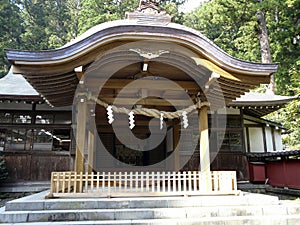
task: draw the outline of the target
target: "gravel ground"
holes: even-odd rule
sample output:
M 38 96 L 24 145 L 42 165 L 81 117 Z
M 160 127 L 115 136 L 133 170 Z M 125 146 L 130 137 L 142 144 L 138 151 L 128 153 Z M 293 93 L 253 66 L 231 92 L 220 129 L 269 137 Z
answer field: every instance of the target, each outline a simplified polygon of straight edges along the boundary
M 0 208 L 6 205 L 5 204 L 5 203 L 12 200 L 27 196 L 32 194 L 34 193 L 0 193 Z

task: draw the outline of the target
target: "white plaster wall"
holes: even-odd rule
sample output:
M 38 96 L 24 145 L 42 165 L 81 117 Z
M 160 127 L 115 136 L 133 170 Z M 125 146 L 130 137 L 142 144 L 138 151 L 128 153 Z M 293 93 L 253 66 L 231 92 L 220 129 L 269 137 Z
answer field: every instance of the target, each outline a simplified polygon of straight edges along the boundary
M 249 132 L 250 148 L 250 152 L 264 152 L 263 135 L 262 129 L 261 127 L 255 128 L 257 127 L 249 127 Z
M 267 148 L 267 152 L 272 152 L 274 151 L 272 137 L 272 131 L 270 127 L 265 127 L 266 139 Z
M 280 151 L 283 150 L 282 139 L 281 135 L 281 131 L 279 130 L 275 130 L 274 133 L 275 141 L 276 151 Z

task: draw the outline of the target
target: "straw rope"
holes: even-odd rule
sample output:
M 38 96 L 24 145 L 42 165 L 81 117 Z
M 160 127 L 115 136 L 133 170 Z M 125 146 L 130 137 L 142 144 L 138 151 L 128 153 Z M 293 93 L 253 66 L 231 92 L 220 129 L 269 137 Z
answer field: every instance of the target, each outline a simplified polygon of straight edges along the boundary
M 198 108 L 199 109 L 204 106 L 210 105 L 206 102 L 202 102 L 204 103 L 199 102 L 184 109 L 181 109 L 174 112 L 162 111 L 156 109 L 142 108 L 138 108 L 130 109 L 130 110 L 124 107 L 117 107 L 113 105 L 110 105 L 109 104 L 91 95 L 91 93 L 86 94 L 87 100 L 91 100 L 100 105 L 106 108 L 109 106 L 111 106 L 112 110 L 116 113 L 121 113 L 128 114 L 132 112 L 136 115 L 143 115 L 149 117 L 157 118 L 161 118 L 162 115 L 164 119 L 165 118 L 172 119 L 181 117 L 185 111 L 188 114 L 192 112 Z

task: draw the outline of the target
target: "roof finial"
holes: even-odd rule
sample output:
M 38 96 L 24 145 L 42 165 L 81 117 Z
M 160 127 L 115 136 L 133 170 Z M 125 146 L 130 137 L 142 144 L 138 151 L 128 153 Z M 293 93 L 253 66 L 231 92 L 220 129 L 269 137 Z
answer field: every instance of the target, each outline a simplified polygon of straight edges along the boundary
M 171 17 L 166 11 L 162 10 L 161 9 L 159 6 L 160 0 L 140 0 L 139 5 L 133 12 L 127 12 L 126 14 L 126 18 L 129 19 L 136 19 L 141 20 L 144 18 L 148 20 L 154 20 L 162 22 L 171 22 Z

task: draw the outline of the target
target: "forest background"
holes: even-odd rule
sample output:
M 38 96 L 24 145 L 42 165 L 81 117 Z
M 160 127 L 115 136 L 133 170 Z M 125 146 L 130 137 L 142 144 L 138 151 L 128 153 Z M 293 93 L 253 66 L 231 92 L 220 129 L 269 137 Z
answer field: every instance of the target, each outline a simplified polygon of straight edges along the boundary
M 261 42 L 260 38 L 261 30 L 261 22 L 258 17 L 259 13 L 263 13 L 268 35 L 270 53 L 269 61 L 280 63 L 278 71 L 275 75 L 275 93 L 279 95 L 300 96 L 300 0 L 202 0 L 200 6 L 189 12 L 181 12 L 180 7 L 186 0 L 161 0 L 161 5 L 172 17 L 172 21 L 198 30 L 229 54 L 243 60 L 258 62 L 262 62 Z M 6 76 L 10 66 L 5 56 L 4 49 L 44 50 L 58 48 L 80 35 L 93 26 L 105 22 L 124 18 L 127 11 L 131 11 L 139 5 L 139 0 L 0 0 L 0 77 Z M 287 135 L 284 136 L 284 143 L 291 148 L 300 148 L 300 100 L 288 104 L 286 108 L 267 116 L 266 118 L 282 123 L 287 130 Z M 262 93 L 267 91 L 268 86 L 262 86 L 255 90 Z

